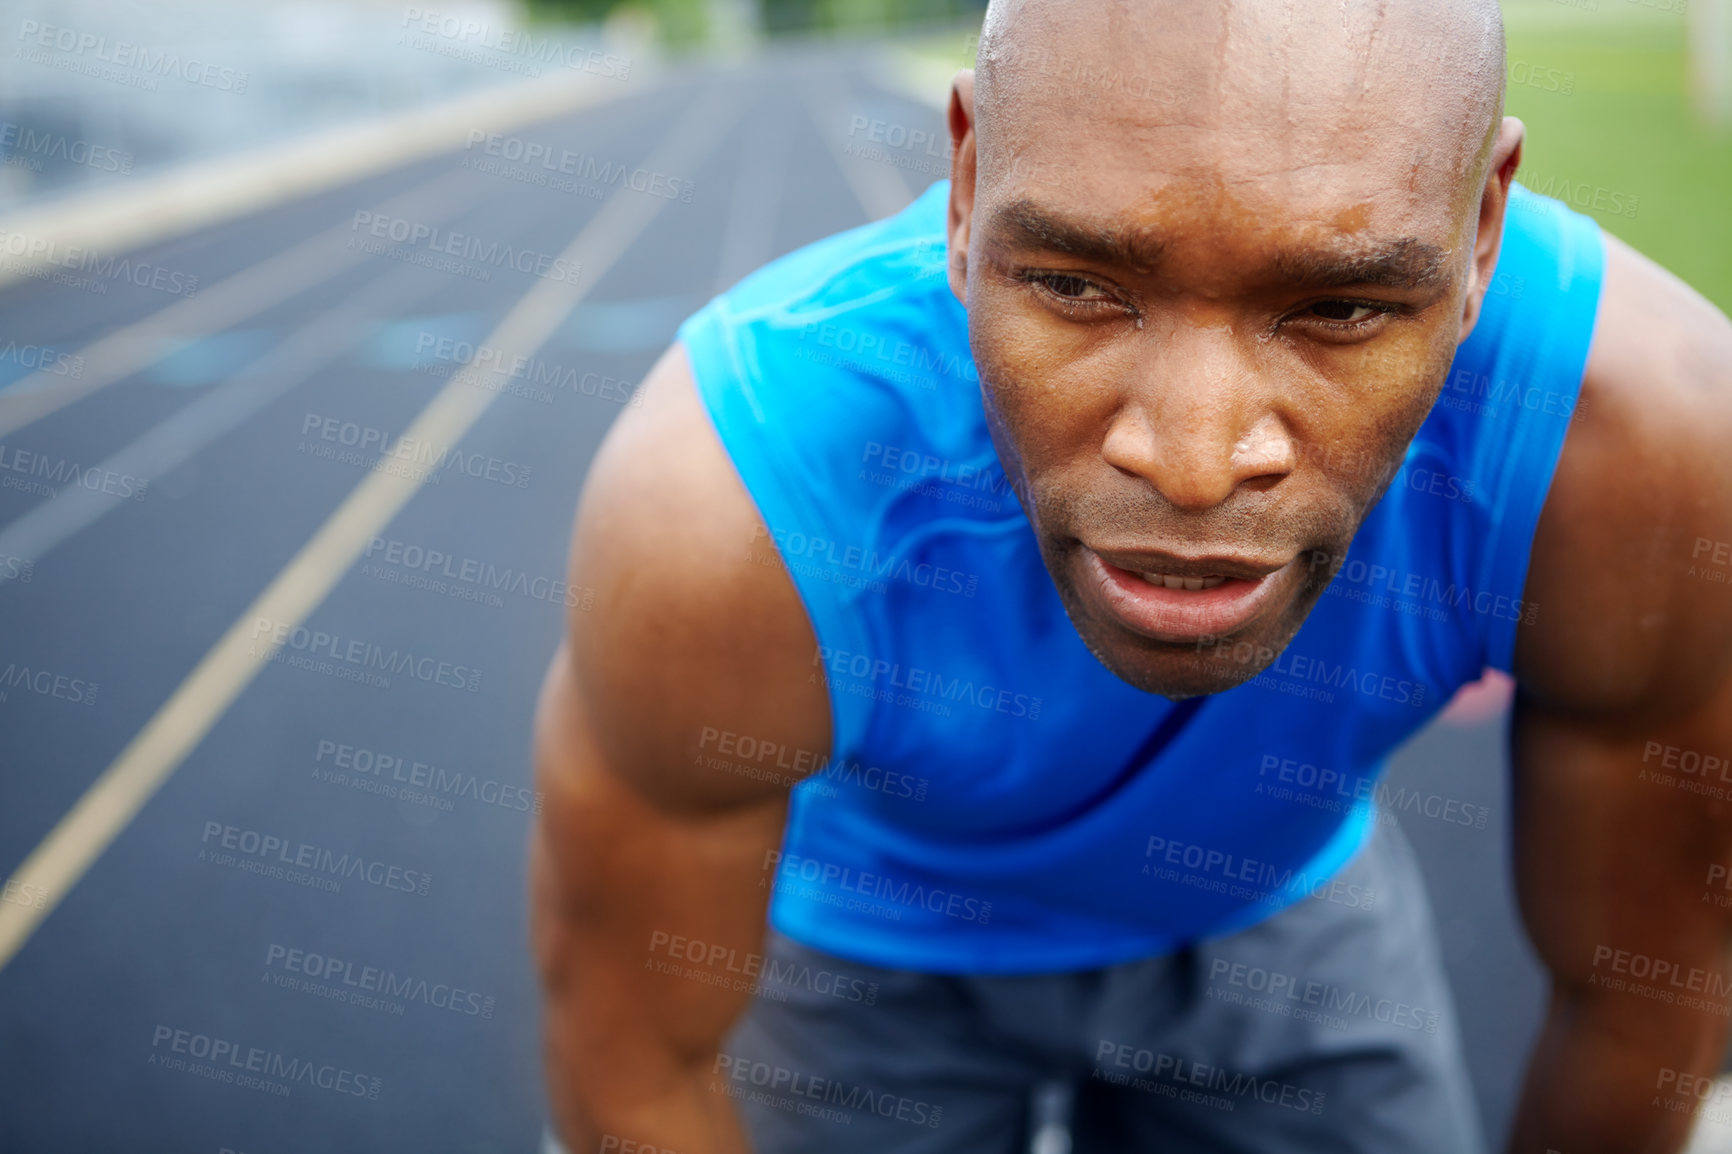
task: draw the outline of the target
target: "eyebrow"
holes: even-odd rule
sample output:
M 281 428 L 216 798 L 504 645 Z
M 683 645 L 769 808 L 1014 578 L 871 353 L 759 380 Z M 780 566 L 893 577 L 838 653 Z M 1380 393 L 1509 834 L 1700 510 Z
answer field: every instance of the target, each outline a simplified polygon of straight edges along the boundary
M 1127 231 L 1067 218 L 1048 211 L 1027 198 L 1018 198 L 994 214 L 994 221 L 1010 233 L 1009 242 L 1026 247 L 1045 248 L 1075 256 L 1141 267 L 1152 267 L 1159 263 L 1165 244 L 1146 230 Z
M 1305 287 L 1336 287 L 1359 284 L 1399 288 L 1424 288 L 1444 280 L 1448 272 L 1447 251 L 1436 245 L 1412 236 L 1389 239 L 1339 242 L 1316 248 L 1274 251 L 1268 265 L 1279 278 Z M 1012 245 L 1060 252 L 1077 257 L 1147 270 L 1158 266 L 1167 245 L 1148 228 L 1128 230 L 1060 216 L 1026 198 L 1018 198 L 993 215 L 993 224 L 1008 234 L 1005 238 Z
M 1445 249 L 1412 236 L 1397 239 L 1350 244 L 1342 247 L 1276 253 L 1274 266 L 1282 276 L 1306 286 L 1333 287 L 1354 284 L 1366 284 L 1398 288 L 1419 288 L 1431 286 L 1446 278 L 1448 270 Z

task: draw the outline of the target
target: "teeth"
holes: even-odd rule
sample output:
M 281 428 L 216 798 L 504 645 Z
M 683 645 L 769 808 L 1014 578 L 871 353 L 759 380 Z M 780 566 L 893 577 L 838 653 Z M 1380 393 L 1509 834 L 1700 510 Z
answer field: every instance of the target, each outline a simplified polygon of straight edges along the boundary
M 1222 584 L 1227 578 L 1220 576 L 1196 577 L 1180 577 L 1147 572 L 1138 574 L 1150 584 L 1174 590 L 1199 591 L 1214 588 Z

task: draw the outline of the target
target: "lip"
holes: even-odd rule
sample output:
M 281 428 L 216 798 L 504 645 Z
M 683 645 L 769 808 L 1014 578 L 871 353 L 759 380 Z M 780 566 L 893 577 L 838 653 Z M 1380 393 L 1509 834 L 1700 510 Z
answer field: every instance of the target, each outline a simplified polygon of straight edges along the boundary
M 1276 566 L 1240 558 L 1205 558 L 1187 561 L 1160 554 L 1115 554 L 1121 563 L 1137 565 L 1136 571 L 1111 562 L 1085 545 L 1081 550 L 1090 580 L 1086 583 L 1098 592 L 1102 606 L 1117 622 L 1132 631 L 1158 641 L 1185 643 L 1232 634 L 1254 620 L 1279 596 L 1298 567 L 1298 557 Z M 1214 588 L 1195 591 L 1169 589 L 1146 582 L 1137 570 L 1177 576 L 1224 576 L 1228 579 Z

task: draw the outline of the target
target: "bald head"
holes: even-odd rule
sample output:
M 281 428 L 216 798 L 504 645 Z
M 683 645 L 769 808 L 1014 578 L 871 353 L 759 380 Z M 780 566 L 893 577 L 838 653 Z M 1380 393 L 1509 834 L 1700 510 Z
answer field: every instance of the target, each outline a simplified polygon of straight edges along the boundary
M 1047 132 L 1074 133 L 1086 122 L 1122 128 L 1121 145 L 1133 151 L 1142 143 L 1166 149 L 1176 137 L 1214 133 L 1250 142 L 1272 168 L 1284 162 L 1293 169 L 1348 163 L 1371 146 L 1382 160 L 1398 150 L 1415 191 L 1445 195 L 1476 186 L 1502 113 L 1505 65 L 1501 17 L 1496 0 L 1262 0 L 1204 4 L 1156 0 L 992 0 L 984 23 L 975 90 L 980 176 L 989 182 L 1001 166 L 1043 164 L 1038 138 Z

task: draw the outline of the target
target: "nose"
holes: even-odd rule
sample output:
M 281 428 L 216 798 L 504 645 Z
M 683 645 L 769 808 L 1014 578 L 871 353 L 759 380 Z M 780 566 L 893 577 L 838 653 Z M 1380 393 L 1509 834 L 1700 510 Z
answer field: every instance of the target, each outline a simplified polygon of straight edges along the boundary
M 1103 459 L 1123 473 L 1145 480 L 1176 508 L 1197 513 L 1214 508 L 1242 489 L 1262 492 L 1296 469 L 1298 454 L 1292 433 L 1269 400 L 1268 389 L 1229 335 L 1208 340 L 1161 340 L 1166 346 L 1127 389 L 1109 423 L 1102 448 Z

